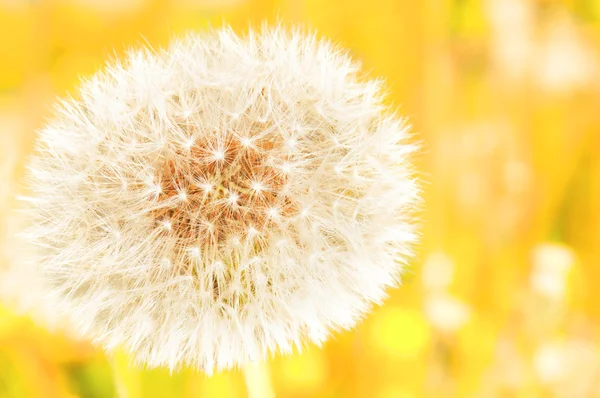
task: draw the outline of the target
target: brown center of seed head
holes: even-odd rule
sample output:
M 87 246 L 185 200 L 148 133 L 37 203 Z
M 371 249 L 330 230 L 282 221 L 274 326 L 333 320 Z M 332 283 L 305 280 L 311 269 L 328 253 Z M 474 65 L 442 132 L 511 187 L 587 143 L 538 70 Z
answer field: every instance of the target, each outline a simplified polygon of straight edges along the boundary
M 271 140 L 263 139 L 252 140 L 252 136 L 244 138 L 230 134 L 220 137 L 216 135 L 209 140 L 196 140 L 189 147 L 177 150 L 171 160 L 166 162 L 160 174 L 161 192 L 158 197 L 158 205 L 153 216 L 159 226 L 178 239 L 178 247 L 183 248 L 195 247 L 202 251 L 214 251 L 235 241 L 242 243 L 249 240 L 256 240 L 251 244 L 260 252 L 260 242 L 269 237 L 267 231 L 283 227 L 281 220 L 297 211 L 297 206 L 285 193 L 288 177 L 282 165 L 291 158 Z M 254 126 L 261 129 L 265 126 Z

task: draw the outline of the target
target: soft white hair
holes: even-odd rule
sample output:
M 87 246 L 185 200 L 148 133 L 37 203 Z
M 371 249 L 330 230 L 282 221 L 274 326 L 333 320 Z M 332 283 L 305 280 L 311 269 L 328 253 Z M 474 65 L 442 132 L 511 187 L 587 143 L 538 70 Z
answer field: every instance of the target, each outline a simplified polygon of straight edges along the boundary
M 167 50 L 131 52 L 122 63 L 115 62 L 83 83 L 76 98 L 62 101 L 54 117 L 40 133 L 36 152 L 29 164 L 29 225 L 25 236 L 33 246 L 33 262 L 41 271 L 61 309 L 68 311 L 78 328 L 110 352 L 120 345 L 138 361 L 149 366 L 194 366 L 209 373 L 266 357 L 270 352 L 286 352 L 308 340 L 320 345 L 333 330 L 350 328 L 397 283 L 415 240 L 412 211 L 418 200 L 418 187 L 408 160 L 415 147 L 410 143 L 407 125 L 384 105 L 381 82 L 362 78 L 357 63 L 329 43 L 304 32 L 265 27 L 240 37 L 227 27 L 173 41 Z

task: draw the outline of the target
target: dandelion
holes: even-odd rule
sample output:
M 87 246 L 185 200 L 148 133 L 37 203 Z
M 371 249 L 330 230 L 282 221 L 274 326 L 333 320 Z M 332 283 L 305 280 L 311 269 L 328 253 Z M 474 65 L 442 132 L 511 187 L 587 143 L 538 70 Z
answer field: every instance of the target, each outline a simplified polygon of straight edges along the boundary
M 175 40 L 166 50 L 137 50 L 82 83 L 76 97 L 62 100 L 55 115 L 42 130 L 29 165 L 28 227 L 24 235 L 32 246 L 33 262 L 40 270 L 60 309 L 68 312 L 79 330 L 110 352 L 121 346 L 139 363 L 149 366 L 193 366 L 208 373 L 260 360 L 275 352 L 287 352 L 308 342 L 323 343 L 332 331 L 351 328 L 397 284 L 415 238 L 411 214 L 419 194 L 408 160 L 415 147 L 409 143 L 406 123 L 383 105 L 382 83 L 361 78 L 358 65 L 332 44 L 299 31 L 265 27 L 238 37 L 228 27 Z

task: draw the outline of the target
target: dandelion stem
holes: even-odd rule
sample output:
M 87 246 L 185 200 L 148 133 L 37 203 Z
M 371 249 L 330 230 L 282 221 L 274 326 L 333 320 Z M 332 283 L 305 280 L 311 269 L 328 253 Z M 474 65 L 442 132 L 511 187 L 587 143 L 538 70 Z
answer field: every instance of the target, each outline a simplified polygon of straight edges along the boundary
M 256 362 L 245 365 L 243 369 L 244 377 L 249 398 L 275 398 L 275 394 L 272 387 L 269 368 L 266 362 Z
M 129 360 L 124 352 L 118 350 L 109 360 L 112 371 L 115 384 L 116 394 L 117 398 L 137 398 L 142 396 L 140 380 L 140 370 L 129 366 Z

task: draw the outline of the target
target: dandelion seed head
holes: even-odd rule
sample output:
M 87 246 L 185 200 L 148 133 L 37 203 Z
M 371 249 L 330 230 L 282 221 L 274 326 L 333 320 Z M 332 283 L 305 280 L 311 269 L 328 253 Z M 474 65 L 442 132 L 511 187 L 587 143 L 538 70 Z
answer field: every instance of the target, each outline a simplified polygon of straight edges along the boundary
M 375 304 L 382 303 L 388 287 L 397 283 L 415 238 L 412 214 L 419 194 L 408 159 L 411 150 L 407 125 L 382 105 L 383 95 L 362 79 L 357 65 L 335 46 L 302 32 L 268 27 L 237 37 L 228 27 L 175 40 L 166 50 L 136 50 L 121 62 L 111 64 L 82 84 L 76 97 L 61 102 L 54 117 L 38 136 L 36 153 L 31 159 L 28 243 L 32 244 L 34 261 L 62 307 L 73 315 L 79 329 L 110 352 L 120 345 L 146 366 L 193 366 L 208 372 L 227 368 L 308 342 L 320 344 L 335 330 L 351 328 Z

